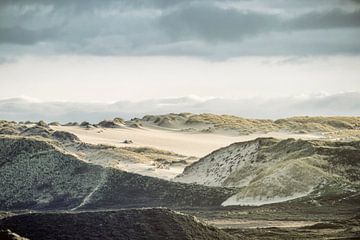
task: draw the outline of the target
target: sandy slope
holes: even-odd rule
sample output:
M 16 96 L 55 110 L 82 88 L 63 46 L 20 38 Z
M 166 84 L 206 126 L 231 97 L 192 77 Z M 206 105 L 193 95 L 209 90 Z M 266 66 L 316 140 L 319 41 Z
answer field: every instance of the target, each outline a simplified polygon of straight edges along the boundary
M 201 157 L 217 149 L 228 145 L 235 142 L 251 140 L 260 137 L 273 137 L 281 139 L 290 138 L 288 137 L 297 138 L 312 139 L 322 137 L 318 135 L 302 134 L 295 134 L 281 133 L 277 132 L 264 134 L 254 134 L 242 136 L 234 136 L 206 133 L 191 133 L 172 130 L 166 130 L 146 127 L 140 129 L 127 127 L 112 129 L 114 128 L 105 128 L 86 129 L 75 126 L 52 126 L 53 129 L 58 130 L 68 131 L 77 135 L 82 141 L 95 144 L 108 144 L 118 146 L 137 146 L 141 147 L 146 146 L 170 151 L 189 156 Z M 126 144 L 122 143 L 125 139 L 131 139 L 134 143 L 132 144 Z

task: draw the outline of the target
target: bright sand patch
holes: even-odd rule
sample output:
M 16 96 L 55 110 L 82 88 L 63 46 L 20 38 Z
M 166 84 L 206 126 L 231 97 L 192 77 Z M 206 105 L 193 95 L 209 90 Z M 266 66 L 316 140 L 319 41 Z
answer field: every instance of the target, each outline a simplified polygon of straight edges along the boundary
M 311 221 L 287 221 L 277 220 L 273 221 L 265 220 L 256 220 L 236 219 L 216 219 L 212 220 L 205 220 L 205 222 L 216 227 L 221 228 L 243 228 L 247 229 L 252 228 L 268 228 L 272 227 L 283 228 L 295 228 L 309 226 L 310 226 L 315 224 L 319 222 Z
M 260 137 L 272 137 L 281 139 L 292 138 L 313 139 L 322 137 L 318 135 L 302 134 L 294 134 L 278 132 L 273 132 L 265 134 L 253 134 L 241 136 L 234 136 L 206 133 L 192 133 L 173 130 L 165 130 L 156 128 L 132 128 L 128 127 L 118 128 L 102 128 L 86 129 L 76 126 L 52 126 L 53 129 L 71 132 L 78 136 L 84 142 L 95 144 L 106 144 L 121 147 L 150 147 L 169 151 L 188 156 L 202 157 L 218 149 L 229 145 L 235 142 L 248 141 Z M 134 144 L 124 144 L 123 140 L 132 140 Z

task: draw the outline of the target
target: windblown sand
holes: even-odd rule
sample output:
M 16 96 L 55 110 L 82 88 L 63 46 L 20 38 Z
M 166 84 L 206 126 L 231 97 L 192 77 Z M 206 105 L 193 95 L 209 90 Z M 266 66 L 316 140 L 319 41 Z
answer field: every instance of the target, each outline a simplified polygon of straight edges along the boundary
M 260 137 L 273 137 L 281 139 L 292 138 L 313 139 L 322 137 L 320 135 L 300 134 L 294 134 L 278 132 L 274 132 L 265 134 L 253 134 L 241 136 L 233 136 L 208 133 L 191 133 L 174 130 L 168 130 L 145 127 L 140 129 L 127 127 L 119 128 L 102 128 L 86 129 L 76 126 L 51 126 L 56 130 L 61 130 L 70 132 L 75 134 L 84 142 L 96 144 L 107 144 L 122 147 L 126 147 L 130 146 L 135 147 L 151 147 L 159 149 L 166 150 L 188 156 L 202 157 L 222 147 L 224 147 L 232 143 L 251 140 Z M 132 140 L 133 144 L 126 144 L 122 142 L 125 140 Z

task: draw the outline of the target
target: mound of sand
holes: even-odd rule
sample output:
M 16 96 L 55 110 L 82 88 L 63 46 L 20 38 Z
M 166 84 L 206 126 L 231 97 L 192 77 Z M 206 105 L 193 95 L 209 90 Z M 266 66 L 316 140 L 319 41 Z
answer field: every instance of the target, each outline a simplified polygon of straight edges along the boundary
M 110 121 L 104 120 L 100 122 L 96 125 L 99 127 L 106 128 L 120 128 L 121 126 L 121 125 L 113 121 Z
M 64 131 L 56 131 L 52 133 L 51 136 L 55 139 L 61 142 L 65 142 L 69 141 L 71 142 L 80 141 L 80 139 L 75 135 L 71 133 Z

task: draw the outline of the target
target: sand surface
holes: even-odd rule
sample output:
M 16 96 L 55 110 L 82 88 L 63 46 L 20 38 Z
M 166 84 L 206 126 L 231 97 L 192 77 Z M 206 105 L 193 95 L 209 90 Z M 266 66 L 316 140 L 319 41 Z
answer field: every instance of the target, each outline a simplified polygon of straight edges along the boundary
M 178 175 L 182 173 L 186 165 L 176 166 L 171 166 L 165 169 L 163 168 L 158 168 L 153 165 L 144 163 L 137 163 L 122 161 L 112 167 L 115 167 L 124 171 L 136 173 L 141 175 L 155 177 L 167 180 L 171 180 Z
M 233 219 L 217 219 L 215 220 L 205 220 L 205 222 L 216 227 L 221 228 L 268 228 L 272 227 L 283 228 L 296 228 L 314 225 L 315 224 L 319 222 L 311 221 L 290 221 L 276 220 L 272 221 L 266 220 L 255 220 Z
M 76 126 L 52 126 L 53 129 L 67 131 L 75 134 L 84 142 L 96 144 L 105 144 L 123 147 L 133 146 L 134 147 L 142 147 L 146 146 L 169 151 L 188 156 L 202 157 L 210 153 L 215 150 L 235 142 L 251 140 L 260 137 L 273 137 L 281 139 L 288 138 L 294 138 L 311 139 L 320 138 L 320 135 L 300 134 L 295 134 L 275 132 L 264 134 L 254 134 L 242 136 L 234 136 L 206 133 L 191 133 L 174 130 L 168 130 L 152 128 L 148 127 L 144 128 L 132 128 L 128 127 L 118 128 L 101 128 L 87 129 Z M 133 144 L 124 144 L 123 140 L 132 140 Z

